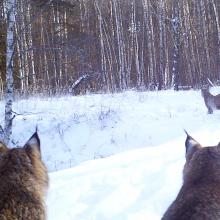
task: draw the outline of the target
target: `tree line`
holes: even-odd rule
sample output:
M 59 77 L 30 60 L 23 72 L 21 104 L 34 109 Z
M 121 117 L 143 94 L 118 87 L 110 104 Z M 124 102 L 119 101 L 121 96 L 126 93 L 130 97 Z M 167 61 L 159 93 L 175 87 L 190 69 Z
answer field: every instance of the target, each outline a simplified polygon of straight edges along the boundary
M 142 90 L 149 89 L 164 89 L 173 87 L 177 90 L 183 86 L 198 88 L 205 84 L 207 77 L 216 83 L 220 78 L 220 0 L 214 0 L 107 0 L 70 0 L 64 1 L 54 0 L 16 0 L 15 13 L 13 65 L 14 90 L 22 95 L 34 93 L 54 94 L 63 93 L 82 94 L 86 92 L 115 92 L 133 88 Z M 6 61 L 8 13 L 6 9 L 7 1 L 3 0 L 0 4 L 0 88 L 2 95 L 6 87 Z

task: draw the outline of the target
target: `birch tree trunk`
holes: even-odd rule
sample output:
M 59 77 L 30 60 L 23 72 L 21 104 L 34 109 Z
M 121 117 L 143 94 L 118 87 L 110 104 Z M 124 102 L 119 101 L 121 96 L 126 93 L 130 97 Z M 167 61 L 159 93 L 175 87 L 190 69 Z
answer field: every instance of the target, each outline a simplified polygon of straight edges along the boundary
M 180 9 L 179 6 L 179 2 L 178 0 L 174 0 L 173 5 L 173 16 L 172 20 L 173 36 L 174 45 L 173 60 L 172 77 L 172 85 L 174 88 L 174 90 L 178 91 L 179 89 L 179 77 L 180 79 L 179 72 L 179 67 L 180 43 L 180 20 L 179 13 Z
M 163 42 L 164 38 L 164 7 L 165 7 L 164 0 L 160 0 L 159 11 L 159 43 L 159 65 L 158 82 L 158 89 L 161 90 L 164 83 L 163 77 L 164 75 L 164 40 Z
M 120 2 L 117 0 L 113 0 L 114 9 L 116 26 L 117 41 L 118 47 L 119 66 L 119 88 L 123 90 L 124 89 L 127 87 L 126 79 L 125 66 L 125 61 L 124 44 L 124 40 L 122 32 L 123 32 L 122 17 L 121 13 Z
M 14 32 L 15 18 L 15 14 L 16 0 L 8 0 L 7 3 L 7 19 L 8 17 L 7 24 L 7 56 L 6 77 L 6 94 L 5 98 L 6 102 L 5 107 L 5 114 L 4 135 L 4 143 L 8 143 L 10 139 L 10 137 L 12 133 L 12 124 L 13 116 L 12 112 L 13 96 L 13 64 L 14 44 Z
M 98 12 L 98 16 L 100 32 L 100 40 L 101 56 L 101 69 L 103 77 L 103 81 L 104 83 L 108 88 L 107 90 L 109 91 L 109 85 L 108 78 L 106 76 L 107 71 L 106 62 L 105 50 L 104 43 L 103 25 L 103 21 L 101 11 L 99 7 L 99 5 L 97 1 L 95 1 L 95 6 Z
M 211 1 L 213 7 L 214 13 L 215 17 L 214 15 L 215 19 L 217 31 L 218 41 L 218 46 L 219 56 L 220 54 L 220 46 L 219 48 L 220 42 L 220 22 L 218 18 L 219 18 L 219 15 L 216 4 L 215 4 L 214 0 L 211 0 Z

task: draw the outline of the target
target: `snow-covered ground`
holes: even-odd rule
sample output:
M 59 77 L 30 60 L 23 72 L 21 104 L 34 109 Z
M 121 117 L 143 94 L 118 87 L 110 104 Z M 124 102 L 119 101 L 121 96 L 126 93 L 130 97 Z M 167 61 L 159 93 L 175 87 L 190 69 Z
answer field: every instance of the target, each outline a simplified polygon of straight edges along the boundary
M 21 146 L 28 139 L 38 125 L 41 141 L 43 158 L 50 172 L 50 187 L 47 200 L 48 208 L 48 220 L 139 220 L 146 219 L 150 220 L 159 219 L 170 203 L 175 197 L 181 185 L 182 169 L 184 162 L 184 153 L 185 129 L 203 145 L 216 145 L 220 140 L 220 111 L 215 111 L 213 115 L 209 115 L 199 91 L 184 91 L 176 92 L 168 90 L 157 92 L 142 92 L 128 91 L 120 94 L 90 95 L 75 97 L 47 98 L 33 98 L 26 100 L 15 101 L 14 111 L 18 113 L 14 121 L 13 134 L 13 142 Z M 4 103 L 0 102 L 0 118 L 3 119 L 4 109 Z M 220 93 L 220 88 L 213 88 L 211 93 Z
M 48 214 L 49 220 L 118 220 L 153 220 L 160 219 L 164 211 L 175 196 L 181 184 L 181 172 L 184 161 L 184 150 L 178 147 L 177 143 L 173 142 L 168 145 L 162 145 L 158 147 L 152 147 L 133 150 L 106 158 L 93 161 L 86 162 L 74 168 L 51 173 L 50 177 L 51 183 L 48 198 Z

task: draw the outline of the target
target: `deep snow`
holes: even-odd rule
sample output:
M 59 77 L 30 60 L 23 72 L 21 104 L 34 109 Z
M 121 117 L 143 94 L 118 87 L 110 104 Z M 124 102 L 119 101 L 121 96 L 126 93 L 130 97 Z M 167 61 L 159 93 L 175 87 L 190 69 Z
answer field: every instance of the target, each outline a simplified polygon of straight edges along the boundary
M 17 145 L 22 145 L 34 131 L 37 124 L 42 144 L 43 157 L 50 171 L 54 171 L 75 166 L 84 161 L 106 157 L 118 153 L 133 149 L 156 146 L 167 143 L 179 138 L 184 138 L 183 128 L 187 130 L 192 134 L 199 138 L 205 144 L 214 143 L 218 140 L 220 123 L 217 123 L 220 118 L 220 112 L 216 111 L 213 115 L 206 115 L 207 111 L 199 91 L 186 91 L 176 92 L 168 90 L 169 91 L 151 92 L 140 92 L 130 91 L 113 95 L 109 94 L 105 95 L 90 95 L 74 97 L 48 98 L 33 98 L 26 100 L 16 101 L 14 105 L 14 111 L 20 114 L 15 117 L 13 128 L 13 142 Z M 4 110 L 3 102 L 0 102 L 0 122 L 2 125 Z M 215 88 L 214 92 L 220 91 L 220 88 Z
M 215 111 L 213 115 L 209 115 L 199 91 L 185 91 L 175 92 L 170 90 L 157 92 L 142 92 L 128 91 L 120 94 L 90 95 L 75 97 L 47 98 L 33 98 L 26 100 L 15 101 L 14 111 L 18 113 L 13 123 L 13 144 L 23 145 L 38 125 L 43 158 L 50 172 L 50 187 L 47 200 L 49 220 L 125 220 L 160 219 L 163 213 L 176 195 L 181 185 L 184 160 L 184 153 L 185 129 L 203 145 L 216 145 L 220 139 L 220 111 Z M 3 121 L 4 104 L 0 101 L 0 117 Z M 213 88 L 212 93 L 220 92 L 220 88 Z
M 159 147 L 152 147 L 129 151 L 121 154 L 98 160 L 85 162 L 77 167 L 63 171 L 51 173 L 50 177 L 51 183 L 48 198 L 48 220 L 75 220 L 147 220 L 155 220 L 160 218 L 164 211 L 175 196 L 181 184 L 181 172 L 184 161 L 183 158 L 184 150 L 175 145 L 178 143 L 173 143 L 168 145 L 162 145 Z

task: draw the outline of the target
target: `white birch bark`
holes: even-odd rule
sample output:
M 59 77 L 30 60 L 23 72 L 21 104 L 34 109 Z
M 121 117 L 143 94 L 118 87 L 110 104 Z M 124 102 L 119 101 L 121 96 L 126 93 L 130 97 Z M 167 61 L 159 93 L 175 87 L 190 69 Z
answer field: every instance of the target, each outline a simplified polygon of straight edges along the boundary
M 203 27 L 201 27 L 203 34 L 204 43 L 204 47 L 206 59 L 206 66 L 207 70 L 206 73 L 206 77 L 209 73 L 210 75 L 210 68 L 211 70 L 210 64 L 211 66 L 210 61 L 210 59 L 208 47 L 209 47 L 208 44 L 208 28 L 206 28 L 207 20 L 205 11 L 206 5 L 205 7 L 205 2 L 202 0 L 199 1 L 200 5 L 201 15 L 202 15 L 201 18 L 201 26 Z
M 174 88 L 174 90 L 178 90 L 179 84 L 179 56 L 180 50 L 179 52 L 180 46 L 180 17 L 179 15 L 180 11 L 179 4 L 178 0 L 174 0 L 173 4 L 173 13 L 172 24 L 174 44 L 173 60 L 172 75 L 172 85 Z
M 104 43 L 103 25 L 103 21 L 101 11 L 99 7 L 99 5 L 97 1 L 95 1 L 95 6 L 97 10 L 98 14 L 99 26 L 100 44 L 101 50 L 101 68 L 103 76 L 103 83 L 108 86 L 107 87 L 108 92 L 110 90 L 109 87 L 108 77 L 106 75 L 107 71 L 106 60 L 105 50 Z
M 155 81 L 156 77 L 156 59 L 155 38 L 155 33 L 153 22 L 153 18 L 152 13 L 148 13 L 150 14 L 147 16 L 149 20 L 149 22 L 147 22 L 148 28 L 147 27 L 149 34 L 149 50 L 150 68 L 151 72 L 150 77 L 150 82 L 151 86 L 157 86 Z M 148 10 L 150 10 L 150 3 L 147 3 Z
M 218 45 L 220 45 L 220 26 L 219 15 L 216 4 L 215 4 L 214 0 L 211 0 L 212 5 L 214 10 L 215 20 L 217 28 L 218 40 Z M 218 47 L 219 53 L 220 56 L 220 47 Z
M 32 31 L 32 25 L 30 25 L 32 24 L 28 25 L 28 35 L 27 33 L 28 41 L 27 39 L 28 43 L 28 47 L 30 51 L 29 54 L 29 56 L 30 62 L 28 62 L 30 67 L 28 68 L 31 70 L 31 74 L 33 90 L 35 91 L 37 86 L 36 81 L 36 73 L 35 69 L 34 54 L 33 48 L 34 44 L 33 46 Z M 30 23 L 31 19 L 31 13 L 30 6 L 29 4 L 27 11 L 27 19 Z
M 151 21 L 150 17 L 151 17 L 150 13 L 146 13 L 149 11 L 149 2 L 145 0 L 142 0 L 142 3 L 144 8 L 143 21 L 145 25 L 146 31 L 147 35 L 146 33 L 147 48 L 146 48 L 148 52 L 148 63 L 146 67 L 144 67 L 148 70 L 146 70 L 147 76 L 147 81 L 148 85 L 153 84 L 153 56 L 151 46 L 152 48 L 151 41 L 151 32 L 150 28 L 152 24 Z
M 138 88 L 140 88 L 142 84 L 143 74 L 140 65 L 141 65 L 140 61 L 139 50 L 138 31 L 138 27 L 136 19 L 136 12 L 135 1 L 132 1 L 132 20 L 131 25 L 132 37 L 134 45 L 134 56 L 136 69 L 137 83 Z
M 17 37 L 17 53 L 19 54 L 18 58 L 19 74 L 18 76 L 20 80 L 20 89 L 22 93 L 24 90 L 24 74 L 22 62 L 23 62 L 23 58 L 22 47 L 21 43 L 22 43 L 21 39 L 19 35 L 18 23 L 16 21 L 15 26 L 15 33 Z
M 159 33 L 160 31 L 159 38 L 159 42 L 160 40 L 159 47 L 159 58 L 160 56 L 159 63 L 159 70 L 158 77 L 159 89 L 162 89 L 162 87 L 164 83 L 164 51 L 165 51 L 164 48 L 164 9 L 165 5 L 164 4 L 164 0 L 160 0 L 159 13 Z
M 19 24 L 20 28 L 20 43 L 22 47 L 21 51 L 22 55 L 22 63 L 23 73 L 24 75 L 22 79 L 24 83 L 24 92 L 28 92 L 27 91 L 29 87 L 29 75 L 30 75 L 28 59 L 28 48 L 29 50 L 27 34 L 25 30 L 21 27 L 25 27 L 26 23 L 26 7 L 22 7 L 22 3 L 20 6 L 21 17 L 20 21 L 21 23 Z
M 43 50 L 43 56 L 42 65 L 42 69 L 44 73 L 44 81 L 43 86 L 47 88 L 49 91 L 50 89 L 50 77 L 48 68 L 47 51 L 45 50 Z M 46 31 L 44 26 L 43 25 L 43 15 L 41 15 L 41 44 L 43 49 L 45 49 L 46 42 L 45 37 L 46 34 L 45 33 Z
M 7 3 L 7 19 L 8 17 L 7 24 L 7 52 L 6 81 L 6 91 L 5 102 L 6 100 L 5 109 L 5 114 L 4 135 L 4 142 L 7 144 L 9 142 L 12 132 L 12 128 L 13 114 L 12 110 L 13 98 L 13 64 L 14 44 L 14 32 L 15 18 L 15 14 L 16 0 L 8 0 Z
M 125 65 L 125 61 L 124 46 L 123 37 L 122 30 L 123 32 L 122 19 L 120 5 L 118 1 L 119 0 L 113 0 L 113 4 L 115 16 L 116 27 L 116 31 L 118 47 L 119 65 L 119 88 L 123 90 L 124 89 L 126 88 L 126 80 Z

